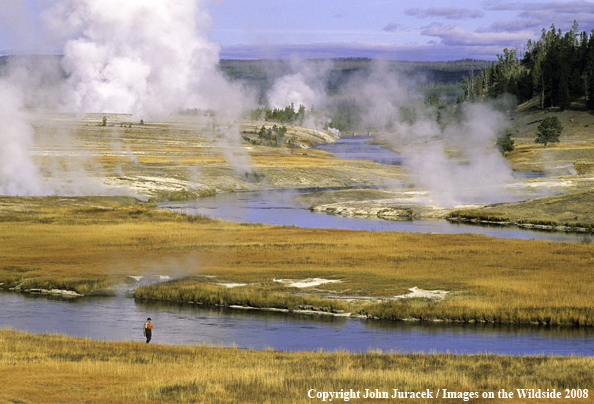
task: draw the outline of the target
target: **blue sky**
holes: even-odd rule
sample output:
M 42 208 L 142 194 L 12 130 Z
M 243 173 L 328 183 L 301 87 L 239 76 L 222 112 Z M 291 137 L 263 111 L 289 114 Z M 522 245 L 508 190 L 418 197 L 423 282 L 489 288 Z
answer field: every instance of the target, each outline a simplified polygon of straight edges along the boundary
M 434 61 L 470 58 L 491 60 L 506 47 L 524 47 L 528 39 L 537 39 L 542 29 L 553 25 L 565 32 L 570 29 L 574 18 L 579 24 L 580 30 L 590 32 L 594 27 L 594 1 L 546 1 L 527 0 L 516 2 L 505 0 L 418 0 L 414 1 L 366 0 L 210 0 L 199 3 L 209 12 L 212 22 L 207 32 L 210 40 L 221 44 L 221 58 L 285 58 L 293 56 L 304 58 L 327 57 L 367 57 L 400 60 Z M 48 44 L 40 45 L 37 13 L 57 0 L 0 0 L 0 51 L 7 53 L 47 53 Z M 60 53 L 59 46 L 55 45 L 52 51 Z
M 594 1 L 542 1 L 527 0 L 518 2 L 493 0 L 482 1 L 456 0 L 425 0 L 407 1 L 373 0 L 252 0 L 221 0 L 208 6 L 213 20 L 212 40 L 220 41 L 223 58 L 285 57 L 296 54 L 302 57 L 353 57 L 362 56 L 401 60 L 453 60 L 465 58 L 492 59 L 506 47 L 524 47 L 528 39 L 538 39 L 543 28 L 548 28 L 553 24 L 564 32 L 570 28 L 574 19 L 579 23 L 580 30 L 591 31 L 594 27 Z

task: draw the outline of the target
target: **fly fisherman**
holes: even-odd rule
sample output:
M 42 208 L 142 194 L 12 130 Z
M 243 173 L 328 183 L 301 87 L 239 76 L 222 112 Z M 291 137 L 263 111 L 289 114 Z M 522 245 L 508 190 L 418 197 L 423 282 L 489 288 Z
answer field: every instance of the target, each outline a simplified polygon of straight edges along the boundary
M 146 343 L 149 343 L 151 339 L 152 335 L 152 329 L 153 327 L 151 323 L 150 324 L 151 318 L 147 318 L 147 320 L 144 324 L 143 331 L 143 333 L 146 338 Z

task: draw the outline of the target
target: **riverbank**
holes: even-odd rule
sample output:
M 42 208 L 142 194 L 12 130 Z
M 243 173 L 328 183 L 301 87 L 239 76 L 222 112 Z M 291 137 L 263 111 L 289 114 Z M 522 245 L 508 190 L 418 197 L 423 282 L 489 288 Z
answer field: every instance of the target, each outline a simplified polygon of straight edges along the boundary
M 395 320 L 416 319 L 425 321 L 493 322 L 518 324 L 531 323 L 555 325 L 594 326 L 594 303 L 590 297 L 594 284 L 591 274 L 594 251 L 593 243 L 563 243 L 529 240 L 496 239 L 472 234 L 429 234 L 356 231 L 229 223 L 202 217 L 178 214 L 156 208 L 153 203 L 118 197 L 44 198 L 0 197 L 0 232 L 4 241 L 0 246 L 0 282 L 4 288 L 72 290 L 84 294 L 108 294 L 122 285 L 137 287 L 135 276 L 153 276 L 176 281 L 153 285 L 151 294 L 139 298 L 190 302 L 212 302 L 216 304 L 287 309 L 299 306 L 328 307 L 372 318 Z M 415 296 L 405 299 L 392 298 L 409 293 L 411 288 L 449 291 L 445 299 L 435 300 Z M 300 287 L 275 281 L 279 279 L 305 280 L 314 278 L 334 281 Z M 298 295 L 305 296 L 303 302 L 295 300 Z M 333 295 L 331 302 L 319 301 Z M 229 289 L 228 284 L 243 285 Z
M 451 211 L 448 215 L 447 220 L 454 221 L 496 225 L 515 226 L 523 228 L 553 231 L 575 232 L 587 234 L 594 232 L 594 191 L 590 190 L 571 194 L 540 198 L 512 203 L 504 203 L 489 205 L 480 208 Z
M 447 209 L 424 205 L 421 199 L 425 196 L 422 192 L 411 190 L 396 191 L 376 190 L 341 190 L 312 193 L 300 196 L 299 199 L 310 204 L 311 212 L 349 217 L 388 220 L 447 220 L 452 222 L 504 226 L 513 226 L 524 229 L 552 231 L 588 234 L 594 232 L 594 191 L 590 190 L 555 196 L 536 198 L 517 202 L 488 204 L 479 204 Z
M 140 287 L 134 293 L 134 297 L 141 301 L 160 301 L 222 307 L 237 309 L 250 309 L 309 314 L 320 314 L 344 317 L 361 318 L 376 320 L 459 323 L 493 323 L 497 324 L 594 327 L 594 323 L 590 308 L 574 308 L 570 309 L 555 307 L 520 307 L 513 305 L 506 307 L 467 306 L 469 302 L 460 302 L 460 292 L 453 299 L 445 299 L 447 291 L 416 293 L 417 288 L 411 288 L 411 293 L 390 297 L 350 296 L 346 297 L 319 295 L 314 292 L 307 294 L 297 294 L 293 291 L 273 292 L 264 287 L 239 288 L 234 290 L 218 287 L 211 284 L 185 280 L 181 280 L 176 282 Z
M 443 396 L 443 388 L 450 392 L 478 392 L 479 397 L 472 402 L 492 402 L 481 397 L 483 392 L 492 393 L 495 398 L 501 389 L 516 393 L 516 389 L 560 390 L 565 402 L 586 402 L 594 392 L 594 377 L 590 371 L 594 365 L 593 357 L 504 356 L 485 354 L 474 355 L 385 353 L 374 351 L 363 353 L 329 352 L 295 352 L 259 351 L 201 346 L 171 346 L 129 342 L 108 342 L 46 334 L 38 335 L 0 329 L 0 374 L 5 383 L 0 391 L 0 402 L 60 402 L 113 403 L 168 402 L 255 403 L 270 402 L 298 403 L 315 401 L 307 393 L 338 391 L 360 391 L 360 401 L 366 392 L 385 391 L 391 396 L 396 388 L 401 392 L 431 392 L 436 402 L 451 402 Z M 581 397 L 587 393 L 589 398 L 574 398 L 579 390 Z M 529 402 L 549 402 L 536 399 Z

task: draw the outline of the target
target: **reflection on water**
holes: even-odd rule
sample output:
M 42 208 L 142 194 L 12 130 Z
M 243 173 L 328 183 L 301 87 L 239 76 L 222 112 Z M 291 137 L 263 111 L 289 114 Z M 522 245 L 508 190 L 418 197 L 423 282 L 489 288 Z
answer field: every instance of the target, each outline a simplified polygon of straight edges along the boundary
M 411 232 L 426 233 L 431 232 L 449 234 L 472 233 L 501 238 L 538 239 L 557 241 L 581 241 L 583 235 L 571 233 L 534 231 L 510 227 L 492 226 L 479 226 L 451 223 L 445 220 L 429 220 L 399 221 L 379 220 L 346 217 L 313 213 L 304 205 L 292 198 L 302 192 L 311 192 L 311 190 L 300 190 L 280 191 L 271 190 L 254 192 L 239 192 L 220 194 L 214 196 L 179 202 L 166 202 L 159 205 L 161 208 L 192 215 L 198 215 L 230 221 L 239 222 L 297 226 L 307 228 L 333 228 L 354 230 Z
M 594 355 L 594 330 L 568 327 L 525 327 L 473 324 L 422 324 L 406 322 L 390 322 L 343 318 L 320 315 L 313 316 L 249 310 L 237 310 L 158 302 L 138 302 L 130 298 L 80 298 L 75 302 L 28 296 L 15 293 L 0 293 L 0 300 L 3 309 L 0 313 L 0 327 L 39 333 L 57 333 L 102 340 L 143 341 L 142 326 L 147 317 L 151 317 L 154 326 L 152 342 L 173 345 L 210 344 L 218 346 L 236 345 L 241 348 L 263 349 L 268 348 L 285 351 L 344 350 L 352 352 L 365 352 L 371 349 L 380 349 L 385 352 L 415 352 L 490 353 L 524 355 L 544 354 L 551 355 Z
M 325 151 L 333 154 L 337 157 L 342 159 L 361 160 L 368 160 L 387 165 L 402 165 L 402 158 L 400 154 L 379 146 L 365 143 L 373 138 L 366 136 L 343 136 L 342 138 L 333 143 L 316 146 L 315 149 Z

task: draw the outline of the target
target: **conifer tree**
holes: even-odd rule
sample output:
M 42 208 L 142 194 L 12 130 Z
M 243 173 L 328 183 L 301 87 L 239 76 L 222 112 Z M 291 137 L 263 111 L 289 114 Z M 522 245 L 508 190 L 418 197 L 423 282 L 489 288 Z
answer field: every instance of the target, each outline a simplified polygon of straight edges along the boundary
M 557 116 L 547 116 L 540 124 L 537 129 L 537 136 L 534 143 L 543 144 L 545 149 L 548 143 L 554 143 L 559 142 L 559 137 L 563 130 L 563 126 Z

